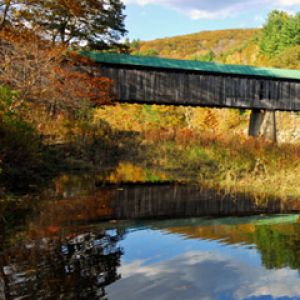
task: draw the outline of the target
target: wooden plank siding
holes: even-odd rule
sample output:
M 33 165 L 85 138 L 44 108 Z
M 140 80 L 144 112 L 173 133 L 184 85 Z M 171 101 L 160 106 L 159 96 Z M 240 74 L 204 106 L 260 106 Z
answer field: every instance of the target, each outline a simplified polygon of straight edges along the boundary
M 144 68 L 122 65 L 107 65 L 103 64 L 99 66 L 103 76 L 110 78 L 114 81 L 114 90 L 117 102 L 177 105 L 212 107 L 226 107 L 250 109 L 260 109 L 290 111 L 300 111 L 300 80 L 294 79 L 285 79 L 269 78 L 228 74 L 218 74 L 180 70 L 172 70 Z

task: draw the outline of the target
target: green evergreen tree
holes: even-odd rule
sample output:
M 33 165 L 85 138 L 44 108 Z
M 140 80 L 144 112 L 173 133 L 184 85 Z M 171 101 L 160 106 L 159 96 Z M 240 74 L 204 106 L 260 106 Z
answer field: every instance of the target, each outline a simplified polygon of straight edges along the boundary
M 286 12 L 278 11 L 275 10 L 270 13 L 267 21 L 263 29 L 260 45 L 261 52 L 271 58 L 271 64 L 276 67 L 297 68 L 299 67 L 300 43 L 300 13 L 296 14 L 295 16 L 287 14 Z
M 288 47 L 300 45 L 300 13 L 299 13 L 294 17 L 290 17 L 284 24 L 282 28 L 282 39 L 280 42 L 280 50 L 282 50 Z
M 260 47 L 262 52 L 270 57 L 280 52 L 282 48 L 282 42 L 284 38 L 283 28 L 287 26 L 286 24 L 288 23 L 291 17 L 287 13 L 282 11 L 274 10 L 269 15 L 266 23 L 263 28 L 262 38 L 260 43 Z

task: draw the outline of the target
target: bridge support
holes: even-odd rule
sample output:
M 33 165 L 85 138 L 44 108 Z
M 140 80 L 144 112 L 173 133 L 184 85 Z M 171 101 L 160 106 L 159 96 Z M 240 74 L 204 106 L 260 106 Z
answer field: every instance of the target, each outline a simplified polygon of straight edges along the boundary
M 276 112 L 274 111 L 269 111 L 257 109 L 253 109 L 251 113 L 250 120 L 249 131 L 249 135 L 255 137 L 262 136 L 269 140 L 270 140 L 275 143 L 277 142 L 276 117 Z

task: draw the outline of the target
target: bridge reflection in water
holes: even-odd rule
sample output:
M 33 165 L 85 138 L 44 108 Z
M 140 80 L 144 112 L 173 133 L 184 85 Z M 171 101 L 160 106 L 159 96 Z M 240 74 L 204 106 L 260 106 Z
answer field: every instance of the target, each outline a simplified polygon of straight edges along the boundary
M 268 278 L 271 288 L 274 280 L 284 273 L 280 272 L 283 268 L 293 286 L 287 284 L 281 287 L 281 295 L 297 295 L 300 290 L 300 280 L 295 270 L 300 270 L 300 224 L 298 215 L 235 217 L 220 218 L 221 213 L 228 215 L 244 215 L 265 212 L 277 212 L 294 209 L 277 201 L 271 201 L 262 205 L 256 204 L 255 199 L 242 195 L 228 195 L 194 185 L 168 184 L 107 185 L 97 188 L 92 180 L 88 179 L 78 188 L 76 181 L 68 184 L 56 183 L 56 190 L 46 192 L 49 201 L 42 203 L 37 214 L 18 232 L 5 234 L 0 256 L 0 299 L 11 299 L 154 299 L 160 293 L 167 296 L 163 299 L 192 299 L 200 295 L 207 297 L 221 297 L 219 293 L 226 293 L 232 300 L 237 292 L 237 284 L 230 285 L 226 279 L 233 275 L 232 282 L 239 280 L 241 285 L 255 282 L 263 285 L 263 281 L 258 281 L 257 276 Z M 202 278 L 183 284 L 187 279 L 185 272 L 196 272 Z M 236 270 L 245 270 L 245 265 L 241 266 L 241 257 L 252 269 L 240 276 Z M 208 283 L 207 271 L 208 265 L 215 281 Z M 214 265 L 225 266 L 214 273 Z M 204 215 L 213 215 L 218 217 L 196 217 Z M 159 272 L 161 268 L 170 272 Z M 149 292 L 149 279 L 152 283 Z M 218 280 L 218 289 L 214 284 Z M 265 285 L 259 288 L 266 290 Z M 190 287 L 182 290 L 182 286 Z M 286 278 L 281 278 L 283 283 Z
M 163 183 L 157 184 L 148 183 L 138 184 L 107 184 L 96 187 L 95 180 L 90 180 L 86 178 L 87 185 L 79 184 L 76 180 L 67 184 L 58 184 L 55 192 L 51 191 L 47 192 L 47 198 L 52 194 L 52 198 L 56 199 L 56 205 L 50 207 L 47 214 L 54 214 L 56 219 L 60 216 L 63 222 L 65 212 L 72 209 L 71 217 L 76 221 L 101 221 L 115 219 L 143 219 L 192 217 L 207 216 L 230 216 L 277 213 L 288 213 L 300 211 L 299 201 L 284 201 L 273 197 L 268 200 L 258 199 L 255 195 L 246 193 L 238 193 L 233 190 L 216 190 L 202 187 L 196 184 Z
M 263 213 L 281 212 L 289 209 L 279 200 L 274 199 L 270 200 L 265 203 L 259 203 L 255 198 L 244 193 L 239 193 L 220 191 L 199 187 L 199 185 L 190 185 L 174 184 L 150 185 L 143 184 L 139 185 L 124 185 L 112 190 L 110 206 L 112 210 L 112 217 L 118 219 L 155 218 L 164 218 L 206 216 L 245 215 Z

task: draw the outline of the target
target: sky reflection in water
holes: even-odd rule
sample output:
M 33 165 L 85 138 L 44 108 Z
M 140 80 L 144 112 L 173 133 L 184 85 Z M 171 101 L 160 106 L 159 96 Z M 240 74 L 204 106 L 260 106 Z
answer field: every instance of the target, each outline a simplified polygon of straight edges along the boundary
M 0 258 L 3 263 L 0 285 L 4 283 L 8 299 L 57 299 L 73 299 L 130 300 L 141 299 L 145 300 L 220 299 L 300 299 L 300 226 L 298 216 L 274 217 L 229 218 L 217 219 L 200 218 L 158 221 L 119 221 L 115 223 L 103 223 L 90 225 L 66 227 L 62 236 L 43 236 L 30 239 L 30 234 L 25 233 L 22 239 L 10 249 L 5 250 Z
M 122 279 L 114 283 L 107 288 L 109 299 L 170 299 L 174 300 L 185 299 L 300 299 L 300 282 L 299 271 L 287 267 L 268 269 L 264 266 L 261 260 L 261 253 L 252 245 L 239 244 L 229 245 L 217 240 L 191 239 L 182 234 L 170 233 L 169 229 L 161 230 L 142 229 L 142 230 L 129 232 L 125 239 L 120 242 L 121 246 L 124 250 L 121 267 L 119 269 Z M 238 231 L 233 226 L 232 230 Z M 215 226 L 216 232 L 219 226 Z

